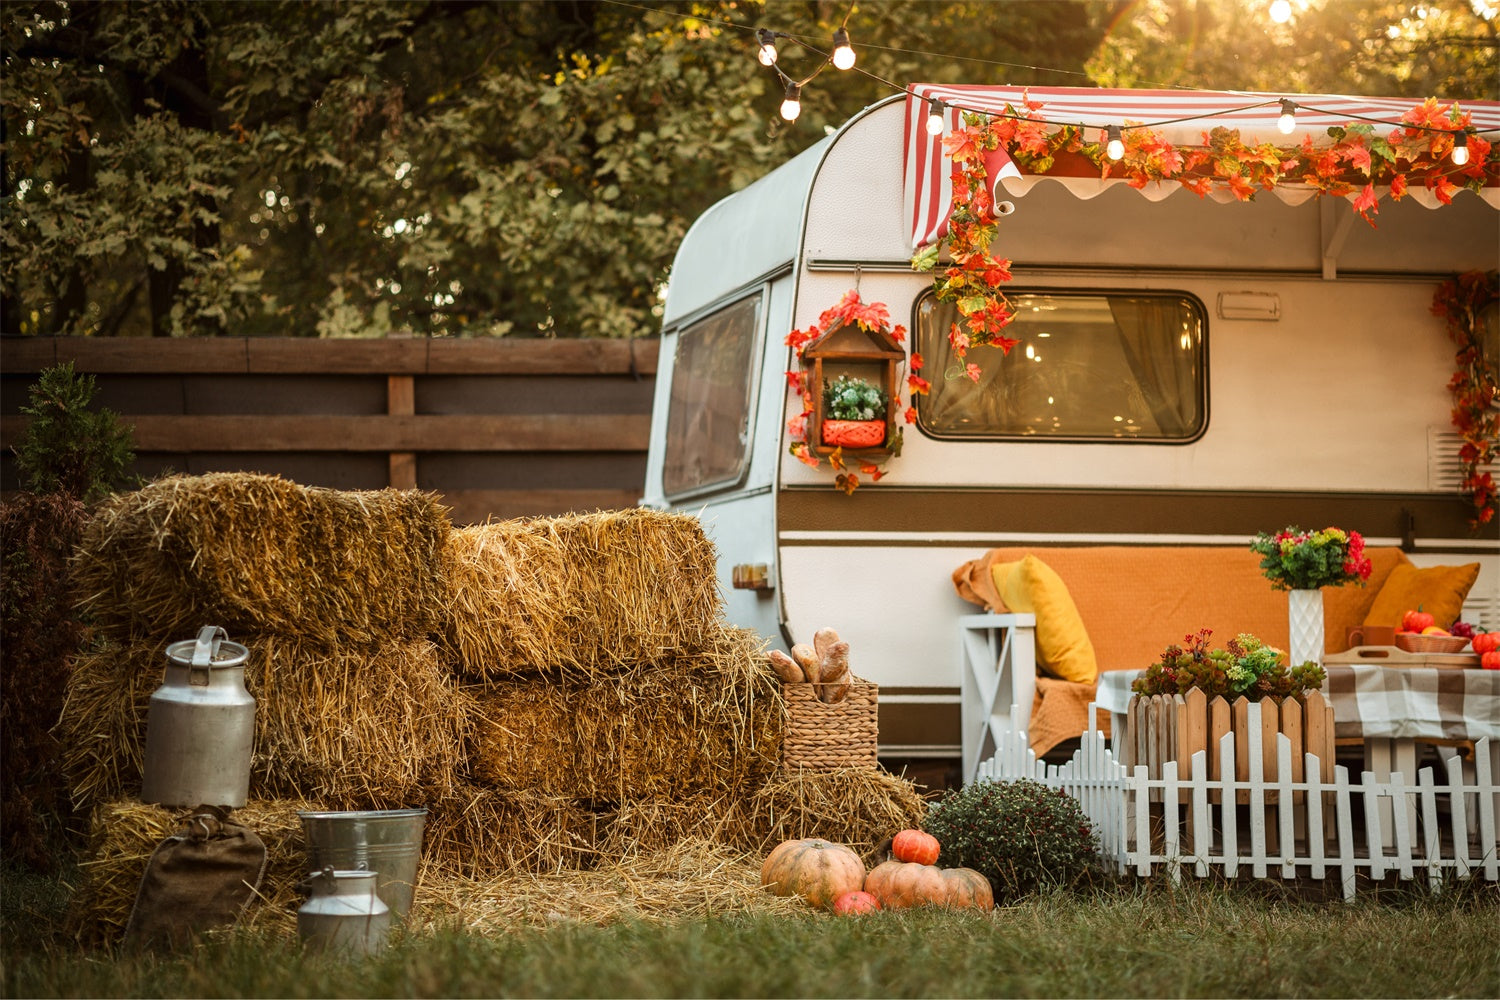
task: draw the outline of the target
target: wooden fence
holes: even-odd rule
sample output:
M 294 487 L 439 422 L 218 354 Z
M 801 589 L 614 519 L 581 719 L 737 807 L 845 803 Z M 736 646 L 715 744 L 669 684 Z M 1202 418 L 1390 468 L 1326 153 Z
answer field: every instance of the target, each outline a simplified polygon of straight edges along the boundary
M 1345 899 L 1354 898 L 1358 878 L 1422 880 L 1436 892 L 1451 878 L 1500 881 L 1500 776 L 1489 740 L 1477 740 L 1472 763 L 1448 757 L 1440 784 L 1429 766 L 1412 776 L 1398 772 L 1383 780 L 1368 771 L 1354 784 L 1345 765 L 1334 766 L 1332 780 L 1322 778 L 1322 760 L 1310 752 L 1303 757 L 1303 779 L 1293 779 L 1291 743 L 1283 733 L 1275 734 L 1276 779 L 1264 777 L 1259 704 L 1251 704 L 1247 779 L 1235 778 L 1236 733 L 1227 731 L 1214 748 L 1193 753 L 1190 777 L 1181 776 L 1175 760 L 1166 761 L 1158 778 L 1144 762 L 1130 770 L 1115 758 L 1098 730 L 1088 732 L 1072 759 L 1061 765 L 1046 765 L 1031 752 L 1019 707 L 1013 713 L 1013 726 L 999 739 L 995 755 L 979 766 L 977 780 L 1034 779 L 1075 797 L 1098 831 L 1104 857 L 1118 872 L 1146 876 L 1163 867 L 1174 881 L 1189 876 L 1338 879 Z M 1216 754 L 1221 778 L 1210 777 L 1209 752 Z M 1233 805 L 1242 793 L 1246 804 Z
M 150 478 L 169 472 L 253 471 L 282 475 L 301 484 L 343 489 L 418 488 L 441 493 L 459 524 L 504 517 L 632 507 L 642 494 L 657 353 L 657 341 L 511 340 L 232 338 L 174 339 L 0 338 L 0 489 L 18 488 L 11 450 L 25 432 L 28 389 L 42 370 L 67 361 L 97 380 L 96 404 L 114 410 L 133 429 L 137 474 Z

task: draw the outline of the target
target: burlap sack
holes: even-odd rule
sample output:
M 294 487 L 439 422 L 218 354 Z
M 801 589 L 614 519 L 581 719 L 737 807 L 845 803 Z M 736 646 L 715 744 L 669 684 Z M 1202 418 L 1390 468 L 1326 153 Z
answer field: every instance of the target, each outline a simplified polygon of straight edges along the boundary
M 182 828 L 157 846 L 148 862 L 125 932 L 125 945 L 133 950 L 186 948 L 196 936 L 210 929 L 233 926 L 255 896 L 265 871 L 267 856 L 262 839 L 253 831 L 229 818 L 229 810 L 215 806 L 199 806 L 187 817 Z

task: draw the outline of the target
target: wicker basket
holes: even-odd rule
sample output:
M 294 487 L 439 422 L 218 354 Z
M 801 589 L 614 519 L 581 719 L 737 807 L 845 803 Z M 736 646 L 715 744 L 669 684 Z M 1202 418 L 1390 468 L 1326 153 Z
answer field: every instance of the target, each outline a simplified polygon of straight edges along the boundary
M 1469 645 L 1469 639 L 1462 636 L 1430 635 L 1415 633 L 1398 633 L 1395 637 L 1396 646 L 1405 651 L 1417 653 L 1459 653 Z
M 818 699 L 815 685 L 808 683 L 785 683 L 782 688 L 788 716 L 781 760 L 785 768 L 825 771 L 847 768 L 877 769 L 878 735 L 877 706 L 878 686 L 854 677 L 845 700 L 832 704 L 825 704 Z

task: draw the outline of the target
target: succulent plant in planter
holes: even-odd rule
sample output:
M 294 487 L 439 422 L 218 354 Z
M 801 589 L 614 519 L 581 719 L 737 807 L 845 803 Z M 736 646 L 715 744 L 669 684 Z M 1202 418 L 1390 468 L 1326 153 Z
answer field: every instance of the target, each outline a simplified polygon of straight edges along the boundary
M 886 411 L 887 399 L 885 391 L 864 379 L 841 374 L 831 383 L 824 383 L 824 407 L 826 419 L 855 421 L 884 420 Z
M 822 434 L 824 444 L 855 448 L 874 448 L 884 443 L 886 436 L 887 397 L 884 390 L 864 379 L 841 374 L 830 383 L 825 383 L 823 393 L 824 415 Z

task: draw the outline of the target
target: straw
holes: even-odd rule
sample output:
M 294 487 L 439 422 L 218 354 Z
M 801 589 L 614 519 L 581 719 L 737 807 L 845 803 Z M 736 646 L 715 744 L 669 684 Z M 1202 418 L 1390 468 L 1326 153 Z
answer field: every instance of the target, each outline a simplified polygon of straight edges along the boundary
M 422 638 L 437 628 L 447 591 L 445 542 L 452 525 L 433 494 L 393 489 L 357 492 L 304 487 L 271 475 L 215 473 L 201 476 L 171 476 L 105 501 L 88 522 L 73 562 L 81 607 L 116 638 L 174 640 L 194 635 L 205 623 L 223 626 L 231 633 L 278 632 L 324 642 Z
M 701 646 L 719 620 L 722 604 L 717 585 L 715 549 L 695 517 L 642 509 L 493 522 L 454 530 L 450 540 L 452 591 L 445 635 L 460 671 L 479 680 L 535 675 L 587 680 L 600 674 L 640 669 Z

